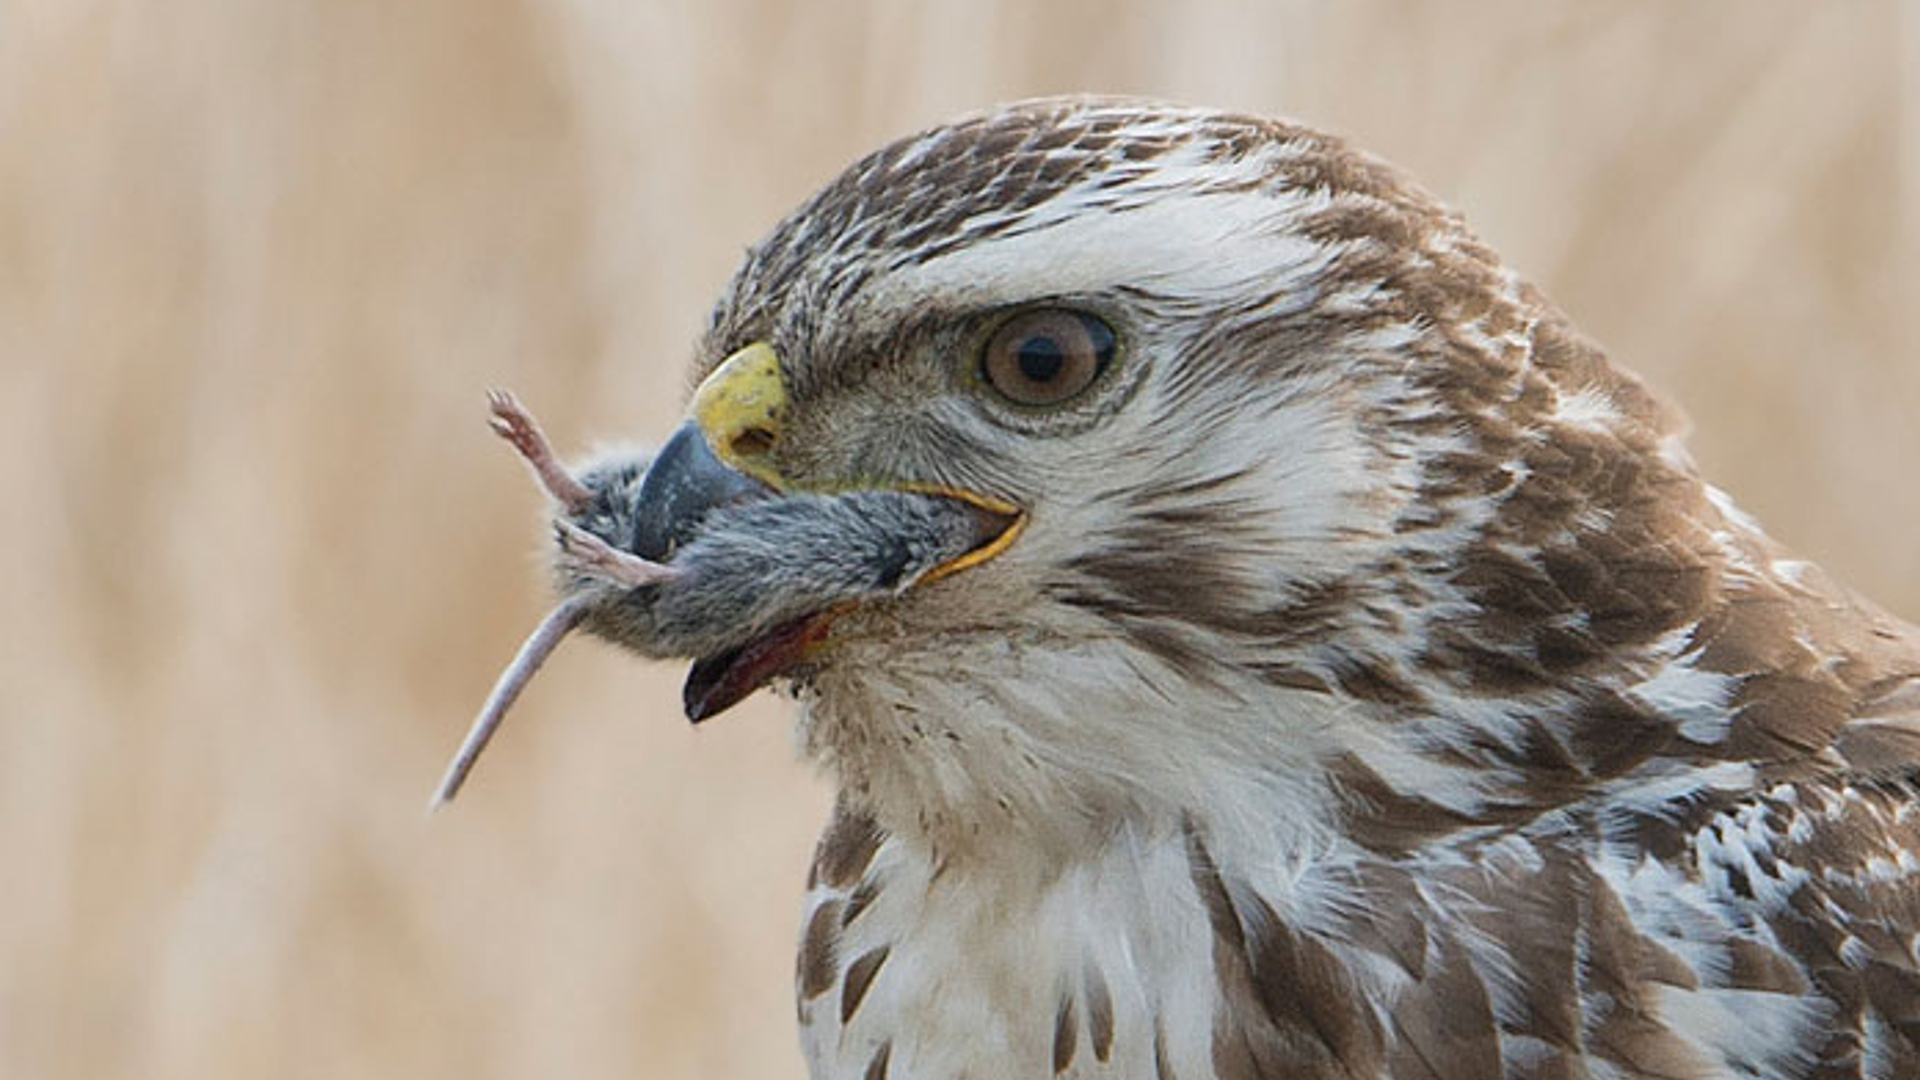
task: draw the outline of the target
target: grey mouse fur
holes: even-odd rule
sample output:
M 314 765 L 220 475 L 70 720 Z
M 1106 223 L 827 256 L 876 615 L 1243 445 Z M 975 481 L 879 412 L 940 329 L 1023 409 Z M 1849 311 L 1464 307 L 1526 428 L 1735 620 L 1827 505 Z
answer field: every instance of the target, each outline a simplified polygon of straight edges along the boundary
M 698 521 L 691 536 L 657 563 L 630 549 L 651 456 L 632 453 L 610 457 L 575 473 L 560 464 L 534 418 L 511 394 L 490 393 L 490 426 L 518 450 L 558 509 L 554 565 L 561 601 L 530 635 L 484 702 L 433 798 L 436 808 L 453 798 L 527 682 L 570 631 L 578 627 L 646 656 L 699 658 L 719 655 L 814 613 L 905 591 L 940 567 L 967 554 L 981 542 L 983 521 L 976 509 L 947 497 L 903 491 L 856 491 L 833 495 L 779 493 L 713 509 Z
M 592 609 L 582 625 L 596 635 L 651 657 L 701 657 L 722 651 L 794 619 L 844 603 L 902 592 L 934 569 L 964 555 L 976 543 L 973 512 L 961 503 L 937 496 L 895 491 L 857 491 L 835 495 L 791 494 L 717 509 L 666 565 L 676 573 L 658 583 L 627 589 Z M 561 562 L 562 592 L 607 586 L 581 576 Z M 609 540 L 621 533 L 596 512 L 580 519 L 581 526 Z M 594 487 L 591 472 L 582 481 Z

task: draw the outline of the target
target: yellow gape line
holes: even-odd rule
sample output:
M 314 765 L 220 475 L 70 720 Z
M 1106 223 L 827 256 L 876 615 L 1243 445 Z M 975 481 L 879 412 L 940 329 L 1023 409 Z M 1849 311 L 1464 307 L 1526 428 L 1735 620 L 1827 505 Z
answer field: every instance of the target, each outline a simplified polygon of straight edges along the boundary
M 920 584 L 926 584 L 990 561 L 1008 549 L 1025 529 L 1028 515 L 1015 505 L 993 497 L 944 485 L 926 484 L 907 484 L 902 490 L 947 497 L 965 502 L 1006 519 L 1010 523 L 994 539 L 968 553 L 932 569 L 921 579 Z
M 723 462 L 779 490 L 786 486 L 771 464 L 770 452 L 780 432 L 788 400 L 777 353 L 765 342 L 754 342 L 731 355 L 702 382 L 691 401 L 691 416 L 703 431 L 712 450 Z

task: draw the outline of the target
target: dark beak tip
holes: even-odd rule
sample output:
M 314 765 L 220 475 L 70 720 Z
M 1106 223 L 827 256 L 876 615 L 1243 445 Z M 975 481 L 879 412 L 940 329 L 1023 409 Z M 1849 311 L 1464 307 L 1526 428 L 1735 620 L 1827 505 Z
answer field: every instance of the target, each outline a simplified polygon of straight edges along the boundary
M 691 538 L 705 517 L 716 508 L 769 495 L 772 490 L 765 484 L 727 465 L 714 453 L 702 428 L 690 421 L 682 425 L 657 454 L 641 482 L 631 550 L 645 559 L 664 562 L 673 550 Z

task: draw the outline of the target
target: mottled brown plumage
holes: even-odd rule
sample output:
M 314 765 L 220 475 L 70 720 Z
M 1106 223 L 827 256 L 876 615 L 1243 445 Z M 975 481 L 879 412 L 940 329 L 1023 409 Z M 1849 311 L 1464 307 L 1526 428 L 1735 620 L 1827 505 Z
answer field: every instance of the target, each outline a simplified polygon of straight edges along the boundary
M 754 247 L 716 309 L 695 373 L 703 380 L 758 342 L 779 356 L 779 424 L 755 436 L 753 467 L 799 491 L 875 487 L 969 493 L 1020 510 L 1023 532 L 965 570 L 837 615 L 825 644 L 787 672 L 803 701 L 802 741 L 842 790 L 809 882 L 796 986 L 814 1076 L 942 1080 L 971 1076 L 1378 1080 L 1869 1080 L 1920 1075 L 1920 637 L 1788 555 L 1695 472 L 1676 415 L 1435 201 L 1390 167 L 1302 126 L 1139 102 L 1069 99 L 1014 105 L 902 140 L 857 163 Z M 982 346 L 1015 315 L 1036 309 L 1098 321 L 1118 344 L 1087 386 L 1042 409 L 997 394 Z M 1037 380 L 1059 356 L 1051 344 L 1024 360 Z

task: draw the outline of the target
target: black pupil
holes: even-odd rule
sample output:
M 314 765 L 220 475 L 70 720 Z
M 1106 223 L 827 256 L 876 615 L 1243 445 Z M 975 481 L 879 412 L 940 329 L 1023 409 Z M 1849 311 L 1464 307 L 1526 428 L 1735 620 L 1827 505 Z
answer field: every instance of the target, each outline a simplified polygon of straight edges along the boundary
M 1067 357 L 1053 337 L 1037 335 L 1023 340 L 1017 354 L 1017 360 L 1022 376 L 1033 383 L 1048 383 L 1057 378 L 1065 367 Z

